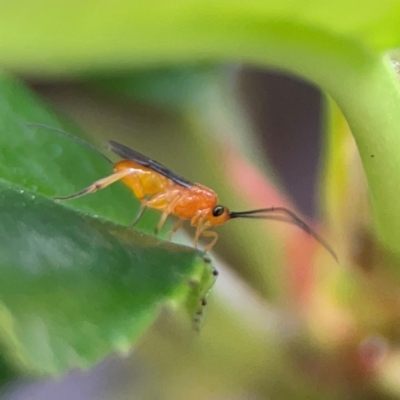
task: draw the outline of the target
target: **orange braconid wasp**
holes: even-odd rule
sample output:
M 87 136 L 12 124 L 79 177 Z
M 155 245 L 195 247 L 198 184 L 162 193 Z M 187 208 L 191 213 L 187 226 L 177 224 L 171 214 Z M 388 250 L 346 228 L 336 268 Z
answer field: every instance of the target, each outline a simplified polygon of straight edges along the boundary
M 200 184 L 193 183 L 170 170 L 158 162 L 147 157 L 138 152 L 112 140 L 108 142 L 108 148 L 123 159 L 115 163 L 97 149 L 86 142 L 61 130 L 40 124 L 32 123 L 27 126 L 47 129 L 70 138 L 100 155 L 113 166 L 114 172 L 110 175 L 95 182 L 81 191 L 68 196 L 54 198 L 58 200 L 67 200 L 93 193 L 110 185 L 120 180 L 131 189 L 140 202 L 141 207 L 132 225 L 136 224 L 147 208 L 151 208 L 161 211 L 162 215 L 156 228 L 156 234 L 162 227 L 170 214 L 179 218 L 170 233 L 170 240 L 175 232 L 179 230 L 185 220 L 190 220 L 190 225 L 196 227 L 194 242 L 196 247 L 201 236 L 212 238 L 211 242 L 205 247 L 206 253 L 214 246 L 218 238 L 218 234 L 208 229 L 225 223 L 231 219 L 238 218 L 261 219 L 279 221 L 297 226 L 315 239 L 337 260 L 337 256 L 329 244 L 294 213 L 285 207 L 274 207 L 236 212 L 231 211 L 225 206 L 218 204 L 218 197 L 214 191 Z

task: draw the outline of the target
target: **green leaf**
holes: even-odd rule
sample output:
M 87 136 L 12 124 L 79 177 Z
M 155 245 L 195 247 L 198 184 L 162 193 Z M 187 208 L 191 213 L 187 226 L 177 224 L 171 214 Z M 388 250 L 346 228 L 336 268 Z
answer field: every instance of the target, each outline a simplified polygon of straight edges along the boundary
M 126 228 L 77 213 L 46 199 L 1 183 L 0 188 L 0 265 L 2 278 L 0 282 L 0 317 L 1 325 L 0 338 L 6 346 L 9 357 L 19 366 L 36 373 L 55 373 L 74 367 L 87 368 L 113 350 L 127 352 L 140 335 L 154 319 L 161 305 L 172 300 L 181 302 L 188 301 L 191 311 L 201 308 L 201 302 L 214 278 L 212 267 L 191 248 L 180 247 L 130 230 Z
M 51 196 L 73 193 L 112 171 L 112 167 L 98 155 L 66 137 L 44 130 L 34 130 L 26 126 L 27 122 L 39 122 L 58 127 L 62 127 L 53 114 L 27 90 L 10 78 L 2 76 L 0 80 L 0 146 L 0 271 L 0 341 L 7 357 L 18 369 L 38 374 L 54 374 L 73 367 L 86 368 L 115 350 L 128 352 L 143 331 L 149 327 L 163 305 L 170 303 L 184 305 L 198 324 L 205 296 L 215 280 L 215 272 L 209 260 L 196 250 L 156 239 L 122 225 L 130 222 L 134 212 L 132 195 L 119 183 L 98 193 L 70 202 L 54 203 Z M 155 225 L 147 222 L 148 228 Z
M 80 190 L 100 178 L 112 174 L 112 167 L 100 156 L 68 138 L 46 129 L 29 127 L 28 124 L 37 122 L 47 125 L 51 128 L 63 128 L 55 114 L 50 110 L 35 96 L 15 80 L 5 76 L 0 76 L 1 101 L 0 106 L 1 131 L 0 140 L 1 150 L 0 157 L 0 176 L 5 180 L 16 184 L 31 191 L 47 197 L 61 196 L 70 194 Z M 87 196 L 81 199 L 63 203 L 64 205 L 96 214 L 119 223 L 129 223 L 133 218 L 137 204 L 129 191 L 120 185 L 113 185 L 93 196 Z M 65 125 L 65 131 L 76 133 L 71 126 Z
M 50 129 L 28 126 L 32 123 L 38 123 L 46 125 L 50 128 L 58 128 L 82 138 L 90 143 L 89 138 L 79 131 L 70 123 L 60 123 L 59 116 L 16 80 L 0 74 L 0 111 L 1 127 L 0 144 L 1 148 L 0 157 L 0 176 L 6 181 L 11 182 L 37 194 L 47 197 L 63 196 L 78 192 L 97 180 L 113 173 L 112 167 L 101 155 L 94 152 L 67 137 L 54 132 Z M 64 206 L 88 213 L 125 225 L 129 225 L 137 214 L 140 204 L 130 191 L 123 184 L 116 183 L 94 194 L 77 199 L 63 202 Z M 150 211 L 143 216 L 138 225 L 140 229 L 149 232 L 153 232 L 160 213 Z M 101 145 L 92 144 L 102 153 L 106 153 L 106 149 Z M 112 158 L 114 154 L 106 154 Z

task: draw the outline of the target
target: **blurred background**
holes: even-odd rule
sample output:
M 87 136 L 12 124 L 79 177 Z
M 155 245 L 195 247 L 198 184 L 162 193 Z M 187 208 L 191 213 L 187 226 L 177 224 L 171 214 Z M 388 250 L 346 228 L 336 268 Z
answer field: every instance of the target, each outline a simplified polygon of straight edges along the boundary
M 114 354 L 88 371 L 74 370 L 57 377 L 28 377 L 8 364 L 6 351 L 0 361 L 2 384 L 0 398 L 7 400 L 52 400 L 205 399 L 209 400 L 308 399 L 400 399 L 400 328 L 396 285 L 385 269 L 379 269 L 390 257 L 381 250 L 373 235 L 365 177 L 355 144 L 345 120 L 333 101 L 313 86 L 294 77 L 238 64 L 212 64 L 204 63 L 132 70 L 122 67 L 110 73 L 83 74 L 66 79 L 21 73 L 19 77 L 48 105 L 90 135 L 100 149 L 108 139 L 119 141 L 157 160 L 190 180 L 204 184 L 217 192 L 221 203 L 237 210 L 276 206 L 289 206 L 323 235 L 338 254 L 339 263 L 315 240 L 295 227 L 274 222 L 237 220 L 218 228 L 219 240 L 212 252 L 213 263 L 220 273 L 209 299 L 201 332 L 194 333 L 186 316 L 166 308 L 150 330 L 146 332 L 128 357 Z M 189 228 L 175 239 L 190 246 L 193 233 Z
M 273 223 L 250 221 L 236 221 L 219 229 L 220 240 L 212 253 L 220 275 L 211 297 L 202 331 L 198 336 L 179 318 L 166 311 L 128 358 L 113 355 L 89 371 L 73 371 L 61 377 L 38 380 L 15 375 L 4 387 L 1 397 L 9 400 L 84 399 L 173 399 L 354 398 L 381 398 L 367 378 L 387 346 L 382 337 L 360 332 L 350 311 L 337 304 L 336 286 L 341 267 L 317 243 L 295 228 Z M 27 81 L 33 90 L 57 110 L 92 134 L 99 147 L 109 138 L 123 142 L 164 163 L 192 180 L 208 185 L 218 192 L 222 203 L 237 208 L 265 207 L 275 205 L 289 205 L 324 233 L 335 249 L 341 247 L 334 224 L 329 225 L 329 214 L 321 191 L 326 190 L 325 171 L 330 168 L 326 153 L 330 151 L 326 133 L 330 127 L 325 114 L 328 104 L 315 87 L 289 76 L 237 66 L 182 66 L 141 72 L 119 77 L 101 77 L 85 82 Z M 351 142 L 346 146 L 353 163 L 357 162 Z M 318 223 L 323 215 L 326 224 Z M 184 236 L 181 241 L 191 243 Z

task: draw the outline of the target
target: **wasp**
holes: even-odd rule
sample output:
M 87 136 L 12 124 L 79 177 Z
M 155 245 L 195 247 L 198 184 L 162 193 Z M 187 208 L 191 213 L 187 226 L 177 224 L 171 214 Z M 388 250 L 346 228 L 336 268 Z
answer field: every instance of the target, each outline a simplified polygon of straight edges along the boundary
M 112 140 L 108 141 L 108 148 L 122 159 L 115 163 L 97 149 L 88 143 L 76 137 L 58 129 L 39 124 L 28 124 L 28 126 L 48 129 L 68 137 L 102 156 L 109 163 L 113 166 L 113 173 L 108 176 L 98 180 L 77 193 L 62 197 L 55 197 L 56 200 L 67 200 L 84 196 L 90 193 L 94 193 L 118 181 L 124 183 L 134 194 L 141 204 L 140 210 L 132 223 L 133 227 L 139 220 L 145 211 L 150 208 L 161 212 L 161 217 L 155 230 L 157 234 L 171 214 L 178 218 L 170 233 L 170 239 L 182 226 L 185 220 L 189 220 L 191 226 L 195 227 L 194 244 L 196 248 L 201 237 L 206 237 L 212 239 L 203 250 L 208 253 L 218 240 L 218 235 L 212 228 L 224 224 L 230 220 L 239 218 L 271 220 L 284 222 L 297 226 L 315 239 L 337 260 L 337 256 L 329 244 L 315 231 L 292 211 L 285 207 L 273 207 L 244 211 L 232 211 L 227 207 L 219 203 L 217 194 L 211 189 L 198 183 L 194 183 L 177 174 L 160 163 L 122 144 Z

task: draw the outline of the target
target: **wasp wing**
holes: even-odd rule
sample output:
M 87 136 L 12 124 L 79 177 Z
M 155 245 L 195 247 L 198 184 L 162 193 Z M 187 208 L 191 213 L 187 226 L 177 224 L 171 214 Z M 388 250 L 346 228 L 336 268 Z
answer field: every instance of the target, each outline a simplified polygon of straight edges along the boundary
M 109 143 L 109 149 L 121 157 L 121 158 L 130 160 L 140 165 L 148 168 L 166 177 L 181 186 L 188 188 L 192 187 L 194 184 L 186 179 L 170 170 L 158 162 L 149 158 L 146 156 L 132 149 L 117 142 L 110 140 Z

